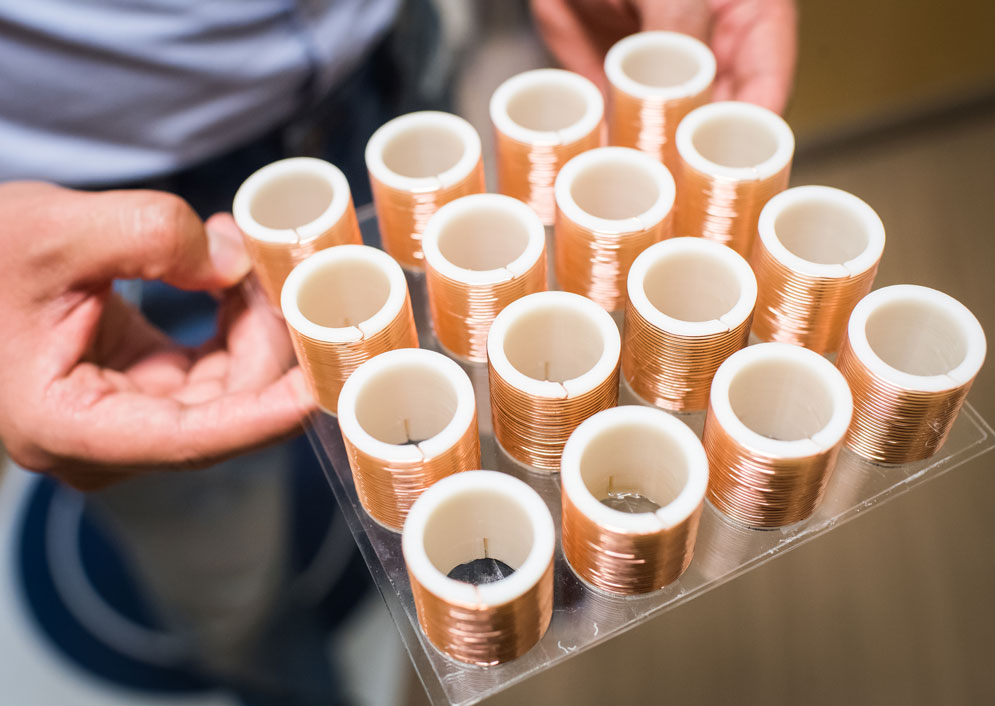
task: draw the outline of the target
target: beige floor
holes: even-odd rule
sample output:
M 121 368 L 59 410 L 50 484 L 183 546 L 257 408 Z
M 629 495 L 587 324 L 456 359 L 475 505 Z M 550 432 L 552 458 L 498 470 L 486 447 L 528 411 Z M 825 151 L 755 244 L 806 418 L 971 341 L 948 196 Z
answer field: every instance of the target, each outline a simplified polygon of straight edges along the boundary
M 995 454 L 989 454 L 913 491 L 759 569 L 494 698 L 489 704 L 721 704 L 970 704 L 995 703 L 995 611 L 995 552 L 992 548 Z M 934 286 L 960 299 L 976 312 L 991 337 L 995 339 L 995 222 L 991 210 L 995 204 L 995 112 L 841 147 L 829 154 L 800 159 L 794 172 L 794 184 L 818 183 L 841 187 L 860 195 L 878 210 L 887 227 L 888 243 L 877 283 L 913 282 Z M 989 360 L 969 399 L 988 420 L 995 420 L 995 364 Z

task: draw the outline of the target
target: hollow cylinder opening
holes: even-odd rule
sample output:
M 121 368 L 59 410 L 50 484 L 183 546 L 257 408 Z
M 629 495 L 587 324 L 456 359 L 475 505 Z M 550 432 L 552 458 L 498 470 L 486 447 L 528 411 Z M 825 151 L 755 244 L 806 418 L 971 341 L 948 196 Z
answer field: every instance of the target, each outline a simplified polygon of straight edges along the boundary
M 715 320 L 730 312 L 743 295 L 738 273 L 723 259 L 692 252 L 677 252 L 661 258 L 648 269 L 642 283 L 643 289 L 651 305 L 667 316 L 682 321 L 695 322 Z
M 896 298 L 880 305 L 868 316 L 865 326 L 867 340 L 873 352 L 885 363 L 898 370 L 912 375 L 923 376 L 943 375 L 952 371 L 964 361 L 968 353 L 969 335 L 962 324 L 946 306 L 916 298 Z
M 382 443 L 398 445 L 422 442 L 442 432 L 454 418 L 458 404 L 458 391 L 454 381 L 431 365 L 411 361 L 384 368 L 367 380 L 356 396 L 355 417 L 365 432 Z
M 856 258 L 868 248 L 872 237 L 864 214 L 860 213 L 855 206 L 839 201 L 815 196 L 796 201 L 786 206 L 779 212 L 774 221 L 774 234 L 789 252 L 807 261 L 819 264 L 844 264 Z
M 382 152 L 382 161 L 388 169 L 403 177 L 416 179 L 434 177 L 456 166 L 464 156 L 467 148 L 461 134 L 448 126 L 417 123 L 400 129 L 384 146 Z
M 453 265 L 467 270 L 486 271 L 505 267 L 513 262 L 524 253 L 529 243 L 529 228 L 518 215 L 503 208 L 491 205 L 482 205 L 474 209 L 468 209 L 448 219 L 438 234 L 438 248 L 443 257 Z
M 612 220 L 621 220 L 638 217 L 650 209 L 660 198 L 661 194 L 656 175 L 648 168 L 629 160 L 602 159 L 588 163 L 576 173 L 570 186 L 571 196 L 579 208 L 594 217 Z
M 250 205 L 250 216 L 261 226 L 275 230 L 294 229 L 302 227 L 319 218 L 330 206 L 335 195 L 334 187 L 324 178 L 316 174 L 302 172 L 282 174 L 266 181 L 253 195 Z
M 300 285 L 296 300 L 301 315 L 318 326 L 337 328 L 354 326 L 373 317 L 386 304 L 391 288 L 390 280 L 382 268 L 371 262 L 348 258 L 325 262 L 314 270 Z
M 691 80 L 703 69 L 697 56 L 685 47 L 676 45 L 666 41 L 662 41 L 636 46 L 621 59 L 621 69 L 631 80 L 652 88 L 666 88 L 678 86 Z
M 522 313 L 508 326 L 503 343 L 504 352 L 510 364 L 525 376 L 540 381 L 562 382 L 576 378 L 591 370 L 599 361 L 604 351 L 601 329 L 596 321 L 572 308 L 550 304 L 537 306 Z
M 436 508 L 426 521 L 423 534 L 424 549 L 429 561 L 441 574 L 450 575 L 456 568 L 484 559 L 492 559 L 513 570 L 520 568 L 531 552 L 535 538 L 533 534 L 533 521 L 528 512 L 510 496 L 477 488 L 469 488 L 448 498 Z
M 743 112 L 725 113 L 720 112 L 710 116 L 700 122 L 691 137 L 693 147 L 703 158 L 722 167 L 735 168 L 746 168 L 757 167 L 773 157 L 779 149 L 779 135 L 767 121 L 756 115 Z
M 580 456 L 580 475 L 585 485 L 593 496 L 613 509 L 629 512 L 652 512 L 676 499 L 687 484 L 690 476 L 689 461 L 680 443 L 658 426 L 634 423 L 626 426 L 608 428 L 588 442 Z
M 754 361 L 737 371 L 729 384 L 728 395 L 732 411 L 748 428 L 760 435 L 774 440 L 791 441 L 809 438 L 827 426 L 835 413 L 832 387 L 819 370 L 798 361 L 776 359 Z
M 588 109 L 587 97 L 574 86 L 559 80 L 550 78 L 545 80 L 536 80 L 518 89 L 508 99 L 504 109 L 509 119 L 525 129 L 541 132 L 555 132 L 569 128 L 583 119 Z

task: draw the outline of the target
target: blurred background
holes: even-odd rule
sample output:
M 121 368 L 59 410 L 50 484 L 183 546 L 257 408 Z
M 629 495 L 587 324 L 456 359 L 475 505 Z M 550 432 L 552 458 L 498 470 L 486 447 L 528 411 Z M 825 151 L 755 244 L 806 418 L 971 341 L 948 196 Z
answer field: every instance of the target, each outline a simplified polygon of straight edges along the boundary
M 991 671 L 995 641 L 995 562 L 991 526 L 995 455 L 981 457 L 649 623 L 502 693 L 488 704 L 733 703 L 968 704 L 995 703 L 995 677 Z M 995 5 L 987 0 L 942 3 L 931 0 L 800 0 L 800 49 L 796 88 L 786 117 L 799 139 L 791 184 L 826 184 L 854 192 L 876 209 L 885 224 L 889 241 L 877 279 L 878 286 L 910 281 L 938 288 L 965 303 L 995 338 L 995 219 L 991 214 L 995 185 Z M 455 110 L 475 124 L 485 141 L 485 165 L 493 153 L 487 103 L 491 93 L 510 74 L 553 63 L 537 36 L 524 0 L 435 0 L 442 21 L 439 41 L 453 50 L 433 76 L 451 76 Z M 229 704 L 227 697 L 160 695 L 149 697 L 96 680 L 66 659 L 44 657 L 30 636 L 32 621 L 0 605 L 0 704 L 83 703 Z M 371 595 L 353 609 L 337 639 L 316 649 L 338 665 L 350 704 L 427 704 L 379 597 Z M 995 420 L 995 372 L 989 362 L 968 398 L 986 420 Z M 12 484 L 25 482 L 9 473 L 0 482 L 0 532 L 9 532 L 14 510 Z M 12 684 L 23 698 L 9 702 L 3 694 Z M 0 604 L 16 602 L 1 589 Z M 53 686 L 62 679 L 69 691 Z

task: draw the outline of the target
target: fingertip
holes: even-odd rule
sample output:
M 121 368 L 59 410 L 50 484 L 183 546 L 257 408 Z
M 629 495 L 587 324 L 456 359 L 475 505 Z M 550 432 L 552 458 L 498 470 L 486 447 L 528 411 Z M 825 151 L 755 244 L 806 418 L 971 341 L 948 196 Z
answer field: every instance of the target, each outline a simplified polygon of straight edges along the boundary
M 252 263 L 240 234 L 237 230 L 233 231 L 226 227 L 223 219 L 212 219 L 205 226 L 208 243 L 208 255 L 212 265 L 222 280 L 225 286 L 231 286 L 242 280 L 251 271 Z
M 302 418 L 307 416 L 317 411 L 318 407 L 317 403 L 307 383 L 303 370 L 298 366 L 296 366 L 285 374 L 285 379 L 297 406 L 301 411 Z

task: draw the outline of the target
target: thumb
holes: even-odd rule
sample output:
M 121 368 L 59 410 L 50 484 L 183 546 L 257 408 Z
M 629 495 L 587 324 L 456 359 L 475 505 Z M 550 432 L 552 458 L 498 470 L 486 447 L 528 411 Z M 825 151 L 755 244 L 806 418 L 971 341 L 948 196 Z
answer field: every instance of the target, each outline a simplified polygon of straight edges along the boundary
M 236 228 L 227 227 L 223 219 L 213 219 L 208 228 L 182 198 L 167 193 L 147 190 L 121 190 L 95 193 L 71 192 L 61 216 L 68 221 L 61 230 L 66 261 L 76 282 L 105 282 L 117 278 L 139 278 L 147 280 L 161 280 L 183 289 L 195 290 L 224 288 L 233 285 L 248 273 L 251 264 Z

